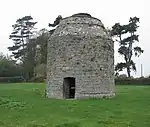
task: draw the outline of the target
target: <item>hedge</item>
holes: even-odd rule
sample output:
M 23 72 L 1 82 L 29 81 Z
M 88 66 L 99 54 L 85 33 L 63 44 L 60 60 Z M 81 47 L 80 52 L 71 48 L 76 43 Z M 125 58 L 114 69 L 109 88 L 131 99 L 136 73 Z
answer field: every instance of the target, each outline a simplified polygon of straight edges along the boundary
M 118 85 L 150 85 L 150 78 L 116 78 L 115 80 L 115 84 Z M 12 83 L 23 82 L 26 80 L 22 77 L 24 76 L 16 76 L 12 77 L 0 77 L 0 83 Z M 44 78 L 42 77 L 35 77 L 31 79 L 30 82 L 44 82 Z
M 13 77 L 0 77 L 0 83 L 14 83 L 26 81 L 25 80 L 22 76 L 15 76 Z
M 115 84 L 118 85 L 150 85 L 150 78 L 132 78 L 134 79 L 130 78 L 126 78 L 124 79 L 115 79 Z

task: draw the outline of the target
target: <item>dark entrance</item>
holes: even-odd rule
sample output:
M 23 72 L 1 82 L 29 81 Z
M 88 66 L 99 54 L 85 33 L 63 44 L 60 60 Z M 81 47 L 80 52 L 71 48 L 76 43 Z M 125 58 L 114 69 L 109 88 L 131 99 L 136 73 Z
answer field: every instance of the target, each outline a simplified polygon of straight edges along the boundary
M 75 96 L 75 78 L 71 77 L 66 77 L 68 78 L 64 78 L 63 89 L 63 97 L 66 98 L 74 98 Z

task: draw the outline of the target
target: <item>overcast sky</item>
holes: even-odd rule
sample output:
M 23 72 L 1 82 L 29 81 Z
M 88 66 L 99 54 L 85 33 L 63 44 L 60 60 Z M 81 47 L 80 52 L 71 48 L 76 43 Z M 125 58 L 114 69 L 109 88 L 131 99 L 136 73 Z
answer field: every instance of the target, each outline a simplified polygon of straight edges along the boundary
M 100 19 L 106 27 L 110 27 L 116 23 L 117 22 L 121 22 L 119 23 L 124 24 L 128 23 L 129 18 L 135 16 L 136 16 L 140 18 L 140 22 L 138 31 L 139 35 L 139 41 L 140 39 L 139 46 L 141 46 L 144 50 L 144 54 L 142 54 L 140 58 L 133 58 L 136 62 L 137 71 L 136 73 L 132 73 L 133 76 L 140 76 L 140 67 L 142 63 L 143 65 L 143 75 L 146 76 L 150 75 L 150 48 L 149 50 L 150 42 L 150 32 L 150 9 L 149 4 L 150 6 L 150 1 L 148 0 L 1 0 L 0 3 L 0 14 L 1 18 L 0 23 L 0 52 L 7 53 L 11 54 L 10 53 L 7 49 L 8 46 L 12 46 L 13 42 L 9 39 L 9 35 L 12 31 L 12 25 L 15 23 L 16 19 L 20 18 L 27 15 L 31 15 L 34 19 L 34 21 L 36 21 L 39 23 L 35 26 L 39 29 L 44 28 L 50 29 L 48 27 L 48 23 L 50 22 L 52 23 L 58 15 L 62 15 L 62 17 L 70 16 L 76 13 L 88 13 L 92 15 L 92 16 Z M 117 51 L 117 44 L 115 44 L 115 63 L 116 63 L 122 59 L 118 56 Z

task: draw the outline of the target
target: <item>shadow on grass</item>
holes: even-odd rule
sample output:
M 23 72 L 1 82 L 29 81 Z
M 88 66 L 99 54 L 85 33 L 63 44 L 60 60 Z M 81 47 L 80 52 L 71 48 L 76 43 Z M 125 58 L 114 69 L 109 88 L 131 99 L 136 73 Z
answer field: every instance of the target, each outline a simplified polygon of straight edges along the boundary
M 58 125 L 54 126 L 57 127 L 81 127 L 79 123 L 75 122 L 71 122 L 73 123 L 65 123 Z
M 81 127 L 79 123 L 73 122 L 71 123 L 65 123 L 53 126 L 54 127 Z M 30 124 L 25 127 L 47 127 L 47 125 L 41 124 Z

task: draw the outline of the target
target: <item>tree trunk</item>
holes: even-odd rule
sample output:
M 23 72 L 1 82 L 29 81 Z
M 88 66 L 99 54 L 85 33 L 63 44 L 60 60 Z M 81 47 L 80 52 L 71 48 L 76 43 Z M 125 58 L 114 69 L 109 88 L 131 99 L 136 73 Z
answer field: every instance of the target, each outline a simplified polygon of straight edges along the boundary
M 129 79 L 130 77 L 130 66 L 127 66 L 127 72 Z
M 128 61 L 128 58 L 126 54 L 125 56 L 124 59 L 125 57 L 126 66 L 128 77 L 130 77 L 130 61 Z

